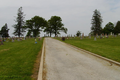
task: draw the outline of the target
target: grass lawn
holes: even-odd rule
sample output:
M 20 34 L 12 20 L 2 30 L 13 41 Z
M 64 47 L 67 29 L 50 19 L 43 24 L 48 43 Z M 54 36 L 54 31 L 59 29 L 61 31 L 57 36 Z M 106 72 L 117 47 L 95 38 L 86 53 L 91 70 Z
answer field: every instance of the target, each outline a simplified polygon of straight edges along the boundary
M 120 36 L 118 37 L 111 38 L 113 37 L 108 38 L 104 38 L 102 39 L 98 38 L 97 41 L 94 41 L 94 38 L 88 39 L 90 38 L 85 38 L 81 40 L 80 38 L 70 38 L 65 40 L 64 42 L 67 43 L 71 44 L 75 46 L 86 50 L 102 56 L 106 57 L 110 59 L 112 59 L 116 61 L 120 62 Z M 59 37 L 58 39 L 60 39 Z
M 43 40 L 37 42 L 39 43 L 35 44 L 34 39 L 28 39 L 26 40 L 21 41 L 9 42 L 4 42 L 4 45 L 0 45 L 0 80 L 34 80 L 30 77 L 34 74 L 33 71 L 35 62 L 37 58 L 37 56 L 40 51 L 42 47 Z

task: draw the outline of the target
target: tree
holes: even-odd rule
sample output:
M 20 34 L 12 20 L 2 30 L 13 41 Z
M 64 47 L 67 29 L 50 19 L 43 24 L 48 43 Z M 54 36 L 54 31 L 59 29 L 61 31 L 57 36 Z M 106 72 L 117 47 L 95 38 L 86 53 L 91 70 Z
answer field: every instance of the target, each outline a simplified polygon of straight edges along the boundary
M 13 34 L 16 36 L 21 37 L 19 36 L 23 36 L 23 33 L 25 32 L 24 21 L 24 17 L 25 19 L 24 15 L 25 16 L 23 12 L 22 13 L 22 8 L 21 6 L 18 10 L 17 17 L 15 21 L 17 23 L 13 26 L 14 28 L 15 29 Z
M 110 22 L 107 24 L 106 24 L 103 30 L 104 35 L 106 32 L 106 34 L 110 34 L 111 32 L 114 33 L 114 24 Z
M 33 31 L 29 30 L 28 31 L 26 36 L 29 37 L 29 36 L 32 37 L 31 32 Z
M 26 27 L 28 30 L 28 35 L 32 35 L 30 34 L 33 33 L 33 37 L 37 37 L 40 33 L 41 30 L 42 32 L 41 28 L 42 30 L 46 25 L 47 27 L 47 22 L 44 18 L 37 16 L 35 16 L 29 20 L 26 20 Z
M 92 19 L 92 25 L 91 30 L 94 34 L 95 37 L 96 34 L 100 35 L 102 31 L 102 26 L 101 28 L 102 20 L 101 15 L 99 11 L 96 9 L 94 12 Z
M 78 38 L 81 34 L 81 32 L 79 31 L 77 31 L 76 35 Z
M 59 33 L 60 35 L 60 31 L 62 31 L 66 33 L 67 33 L 67 28 L 62 27 L 64 26 L 62 22 L 62 19 L 58 16 L 52 16 L 49 21 L 49 25 L 48 29 L 50 27 L 52 29 L 52 33 L 54 33 L 56 37 Z
M 45 33 L 50 34 L 50 38 L 52 34 L 53 34 L 54 30 L 50 24 L 50 20 L 48 20 L 47 25 L 44 30 L 44 32 L 47 32 Z
M 7 22 L 1 29 L 0 33 L 2 36 L 3 37 L 9 37 L 9 32 L 8 34 L 9 28 L 8 30 Z
M 120 21 L 118 21 L 114 29 L 114 33 L 116 34 L 120 33 Z

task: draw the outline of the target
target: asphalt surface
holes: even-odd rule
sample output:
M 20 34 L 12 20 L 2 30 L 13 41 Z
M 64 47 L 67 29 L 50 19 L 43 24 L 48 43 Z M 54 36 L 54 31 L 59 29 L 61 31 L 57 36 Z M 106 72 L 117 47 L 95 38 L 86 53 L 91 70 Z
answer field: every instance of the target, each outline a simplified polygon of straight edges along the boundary
M 108 62 L 91 55 L 87 53 L 83 52 L 68 45 L 64 43 L 54 39 L 50 38 L 46 38 L 45 41 L 45 63 L 43 63 L 47 66 L 43 69 L 46 70 L 46 80 L 120 80 L 120 67 L 115 65 L 112 65 Z

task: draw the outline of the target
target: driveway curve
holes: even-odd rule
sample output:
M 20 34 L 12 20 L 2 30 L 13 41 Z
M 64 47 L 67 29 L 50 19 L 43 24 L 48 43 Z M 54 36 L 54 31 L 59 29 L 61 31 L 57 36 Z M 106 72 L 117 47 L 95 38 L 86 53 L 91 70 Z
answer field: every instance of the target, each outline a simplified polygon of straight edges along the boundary
M 91 55 L 87 53 L 81 51 L 66 44 L 60 41 L 50 38 L 46 38 L 45 41 L 45 61 L 46 62 L 43 64 L 47 66 L 43 69 L 46 70 L 46 80 L 120 80 L 120 67 L 115 65 L 112 65 L 108 62 Z

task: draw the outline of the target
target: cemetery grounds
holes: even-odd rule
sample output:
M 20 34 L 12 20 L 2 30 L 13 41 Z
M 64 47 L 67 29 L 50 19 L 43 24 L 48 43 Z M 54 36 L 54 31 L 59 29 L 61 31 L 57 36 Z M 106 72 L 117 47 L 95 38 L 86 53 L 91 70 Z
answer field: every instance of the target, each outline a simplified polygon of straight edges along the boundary
M 35 39 L 31 38 L 29 39 L 28 39 L 20 41 L 15 40 L 14 42 L 8 41 L 4 42 L 4 45 L 0 45 L 0 80 L 36 80 L 38 75 L 40 61 L 41 51 L 43 40 L 43 39 L 39 41 L 38 40 L 37 38 L 37 44 L 35 44 Z
M 120 36 L 115 36 L 117 37 L 113 36 L 109 36 L 108 38 L 104 37 L 101 39 L 100 37 L 96 38 L 96 40 L 95 42 L 94 37 L 88 38 L 90 37 L 85 37 L 81 39 L 80 37 L 66 37 L 65 41 L 62 42 L 64 42 L 75 46 L 86 50 L 102 56 L 116 61 L 119 62 L 120 62 Z M 63 38 L 60 37 L 56 39 L 63 41 L 61 39 Z

